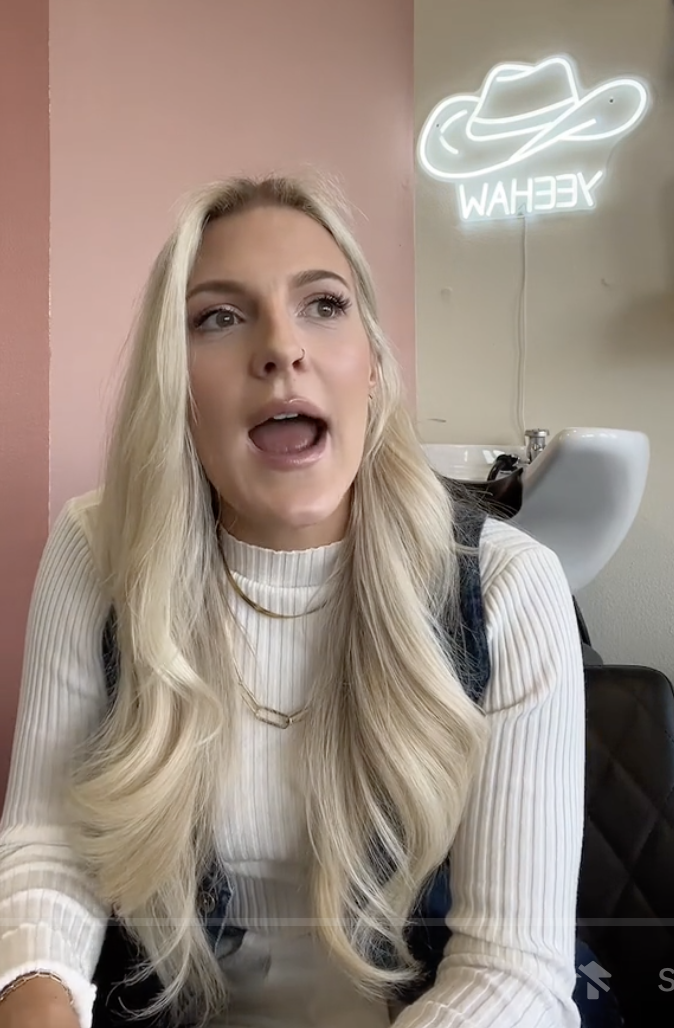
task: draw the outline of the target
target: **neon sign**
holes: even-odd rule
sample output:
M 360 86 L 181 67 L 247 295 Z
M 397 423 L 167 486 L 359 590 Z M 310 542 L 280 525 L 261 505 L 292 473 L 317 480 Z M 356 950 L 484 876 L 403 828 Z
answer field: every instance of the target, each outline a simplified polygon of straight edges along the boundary
M 642 119 L 650 101 L 645 84 L 633 78 L 615 78 L 581 94 L 574 66 L 568 57 L 552 57 L 537 64 L 507 63 L 496 66 L 488 75 L 478 95 L 456 95 L 441 101 L 429 114 L 418 140 L 418 160 L 431 177 L 455 185 L 460 215 L 463 221 L 481 221 L 540 213 L 557 213 L 572 210 L 592 210 L 596 205 L 596 192 L 603 179 L 609 151 L 619 139 L 633 130 Z

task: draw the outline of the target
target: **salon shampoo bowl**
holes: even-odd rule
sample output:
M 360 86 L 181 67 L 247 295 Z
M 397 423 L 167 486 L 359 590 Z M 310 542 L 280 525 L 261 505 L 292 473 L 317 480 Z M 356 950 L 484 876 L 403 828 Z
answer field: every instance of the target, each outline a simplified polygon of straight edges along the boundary
M 594 428 L 568 428 L 557 434 L 533 462 L 524 466 L 521 472 L 522 497 L 520 511 L 511 519 L 515 524 L 558 554 L 573 593 L 591 583 L 619 548 L 635 519 L 644 493 L 648 473 L 650 450 L 647 435 L 635 431 Z M 524 460 L 524 448 L 503 446 L 426 444 L 423 448 L 436 470 L 447 477 L 465 481 L 484 482 L 495 459 L 502 453 L 512 453 Z

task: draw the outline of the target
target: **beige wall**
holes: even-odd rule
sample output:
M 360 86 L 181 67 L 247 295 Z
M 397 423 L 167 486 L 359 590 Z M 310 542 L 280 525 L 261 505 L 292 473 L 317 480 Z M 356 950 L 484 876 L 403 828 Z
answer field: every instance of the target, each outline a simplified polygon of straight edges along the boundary
M 358 230 L 379 284 L 385 325 L 397 346 L 410 392 L 414 396 L 413 191 L 413 0 L 342 0 L 338 7 L 324 0 L 127 0 L 52 0 L 50 14 L 51 166 L 51 413 L 50 492 L 52 521 L 67 498 L 98 482 L 107 408 L 135 300 L 152 260 L 170 227 L 177 198 L 202 182 L 231 174 L 300 170 L 312 164 L 340 177 L 348 195 L 360 211 Z
M 650 663 L 674 676 L 674 7 L 667 0 L 415 0 L 415 96 L 417 133 L 433 104 L 453 92 L 477 91 L 485 75 L 499 60 L 534 60 L 562 52 L 576 57 L 586 85 L 629 72 L 650 81 L 655 107 L 637 132 L 616 148 L 598 210 L 592 213 L 549 217 L 529 225 L 527 423 L 556 431 L 565 426 L 595 425 L 641 429 L 651 437 L 652 465 L 648 490 L 636 525 L 613 561 L 580 597 L 596 643 L 608 660 Z M 453 188 L 418 174 L 416 189 L 416 268 L 418 411 L 423 437 L 430 442 L 518 442 L 515 409 L 517 303 L 522 277 L 522 226 L 495 224 L 468 232 L 458 226 Z

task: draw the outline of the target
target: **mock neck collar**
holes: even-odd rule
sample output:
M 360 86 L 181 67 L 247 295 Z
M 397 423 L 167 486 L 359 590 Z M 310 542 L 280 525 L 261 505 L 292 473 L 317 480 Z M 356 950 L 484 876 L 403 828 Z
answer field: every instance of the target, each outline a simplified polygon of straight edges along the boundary
M 322 585 L 333 571 L 343 543 L 339 542 L 311 549 L 286 551 L 273 550 L 242 542 L 225 531 L 221 530 L 222 543 L 228 566 L 232 572 L 240 575 L 250 581 L 269 586 L 280 586 L 288 588 L 297 588 Z

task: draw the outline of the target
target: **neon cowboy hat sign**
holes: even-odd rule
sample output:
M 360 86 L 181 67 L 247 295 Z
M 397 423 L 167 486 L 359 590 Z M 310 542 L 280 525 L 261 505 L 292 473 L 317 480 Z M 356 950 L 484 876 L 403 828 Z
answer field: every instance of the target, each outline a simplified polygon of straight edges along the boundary
M 489 73 L 479 94 L 451 96 L 437 104 L 425 121 L 417 144 L 420 164 L 432 178 L 457 185 L 463 219 L 515 216 L 540 210 L 588 209 L 594 206 L 593 190 L 604 175 L 604 169 L 593 168 L 591 173 L 572 171 L 561 175 L 536 175 L 536 166 L 550 171 L 558 159 L 560 167 L 567 167 L 570 153 L 577 156 L 583 151 L 601 153 L 605 162 L 607 149 L 637 126 L 648 109 L 649 97 L 645 84 L 634 78 L 618 78 L 607 81 L 582 94 L 574 67 L 569 57 L 553 57 L 535 64 L 501 63 Z M 558 191 L 563 195 L 558 205 Z

